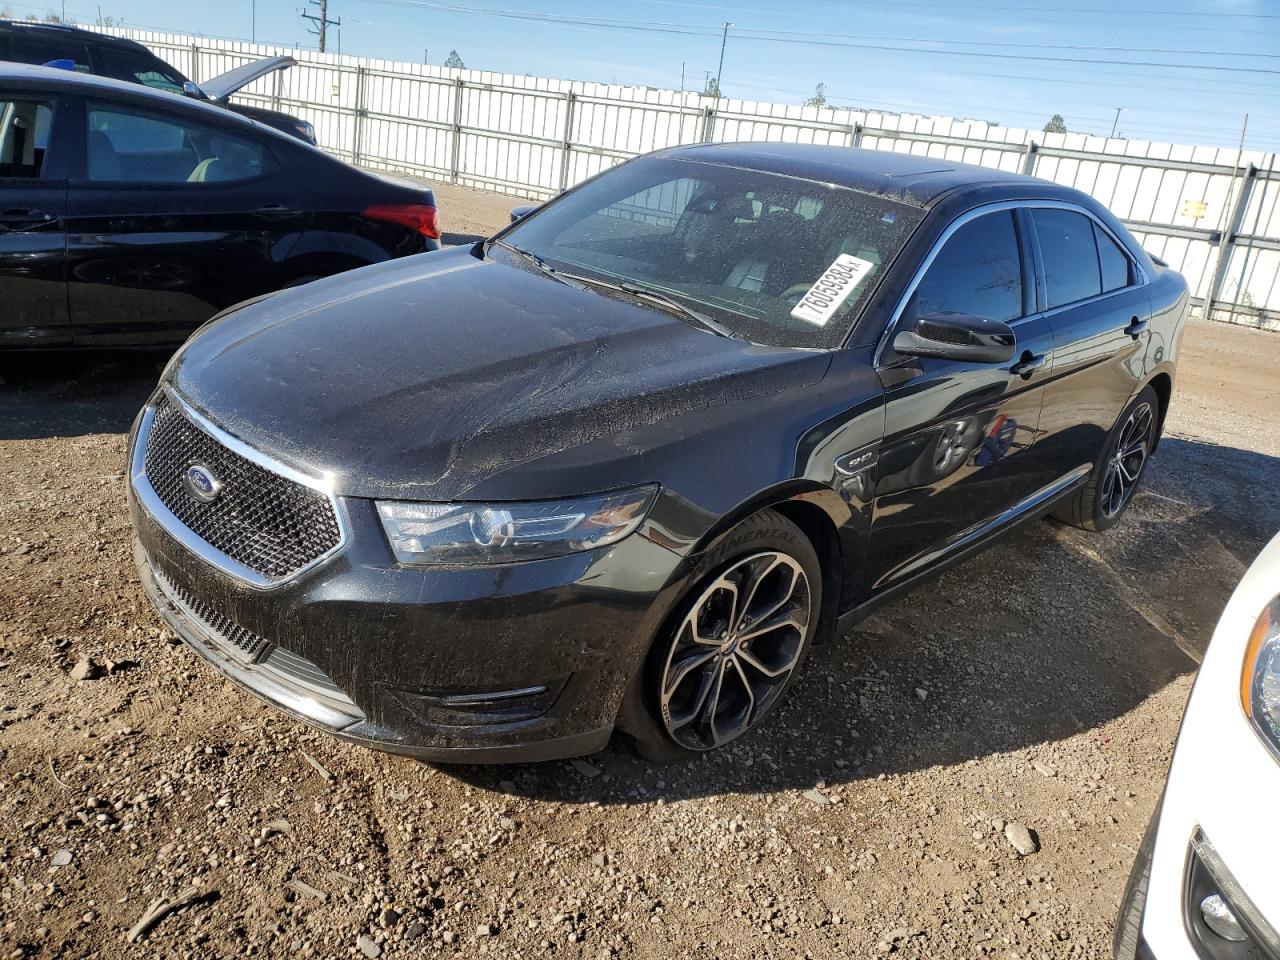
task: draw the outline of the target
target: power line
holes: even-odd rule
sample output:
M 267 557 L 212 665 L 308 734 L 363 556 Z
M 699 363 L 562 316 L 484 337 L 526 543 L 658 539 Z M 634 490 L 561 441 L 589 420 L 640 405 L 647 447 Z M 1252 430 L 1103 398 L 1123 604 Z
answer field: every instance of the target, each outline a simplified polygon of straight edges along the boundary
M 1031 62 L 1102 66 L 1122 66 L 1146 69 L 1192 70 L 1266 75 L 1280 75 L 1280 70 L 1257 67 L 1178 63 L 1145 60 L 1101 59 L 1025 54 L 1000 53 L 894 46 L 876 42 L 865 42 L 857 35 L 848 35 L 854 39 L 843 40 L 833 34 L 741 28 L 735 35 L 738 40 L 840 48 L 866 49 L 884 52 Z M 466 6 L 423 0 L 371 0 L 379 3 L 426 8 L 456 13 L 487 16 L 520 21 L 579 25 L 633 32 L 678 34 L 704 36 L 718 30 L 690 24 L 668 23 L 650 23 L 603 18 L 572 17 L 563 15 Z M 950 41 L 911 41 L 916 42 L 945 43 Z

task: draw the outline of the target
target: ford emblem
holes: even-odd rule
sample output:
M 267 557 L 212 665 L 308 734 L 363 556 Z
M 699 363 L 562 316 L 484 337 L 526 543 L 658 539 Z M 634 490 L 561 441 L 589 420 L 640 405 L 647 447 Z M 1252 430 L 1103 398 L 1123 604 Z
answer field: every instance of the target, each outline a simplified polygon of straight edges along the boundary
M 192 463 L 186 469 L 183 480 L 187 492 L 196 500 L 202 503 L 210 503 L 218 497 L 222 488 L 222 484 L 208 468 L 198 463 Z

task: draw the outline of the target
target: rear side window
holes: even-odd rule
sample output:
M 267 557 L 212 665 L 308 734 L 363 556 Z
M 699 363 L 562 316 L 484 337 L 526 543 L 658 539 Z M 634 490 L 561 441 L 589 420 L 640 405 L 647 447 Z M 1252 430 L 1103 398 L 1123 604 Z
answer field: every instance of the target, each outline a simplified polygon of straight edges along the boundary
M 1085 215 L 1067 210 L 1047 208 L 1036 208 L 1031 211 L 1042 256 L 1049 308 L 1056 307 L 1099 295 L 1102 291 L 1097 244 L 1095 240 L 1092 220 Z
M 141 84 L 153 88 L 179 94 L 183 92 L 184 78 L 158 58 L 142 52 L 122 48 L 104 47 L 99 50 L 104 75 L 112 78 Z
M 951 312 L 1008 322 L 1023 314 L 1023 292 L 1020 253 L 1012 213 L 1006 210 L 983 215 L 963 225 L 948 239 L 931 264 L 918 285 L 905 313 L 911 319 L 935 313 Z
M 274 160 L 261 143 L 227 133 L 217 128 L 183 120 L 105 107 L 91 106 L 88 112 L 87 147 L 87 167 L 89 181 L 149 184 L 176 183 L 208 183 L 246 180 L 261 176 L 274 166 Z
M 30 64 L 43 64 L 56 60 L 69 60 L 74 62 L 77 72 L 92 73 L 91 61 L 88 48 L 85 44 L 66 38 L 24 35 L 24 31 L 17 30 L 11 36 L 8 58 L 12 61 Z
M 39 177 L 44 164 L 53 114 L 49 102 L 12 98 L 0 94 L 0 177 L 34 179 Z
M 1103 292 L 1109 292 L 1129 286 L 1133 281 L 1131 263 L 1128 257 L 1114 240 L 1094 222 L 1093 226 L 1098 250 Z

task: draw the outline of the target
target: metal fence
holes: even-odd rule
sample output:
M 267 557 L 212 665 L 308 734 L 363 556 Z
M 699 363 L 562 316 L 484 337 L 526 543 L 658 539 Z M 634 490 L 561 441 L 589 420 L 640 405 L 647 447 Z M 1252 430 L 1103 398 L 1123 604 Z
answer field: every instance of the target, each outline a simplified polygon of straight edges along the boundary
M 1035 175 L 1089 192 L 1122 219 L 1148 250 L 1187 276 L 1198 310 L 1215 319 L 1280 330 L 1280 176 L 1275 153 L 1041 132 L 971 121 L 709 98 L 690 93 L 461 70 L 187 36 L 115 29 L 106 31 L 135 38 L 199 82 L 255 58 L 289 52 L 300 65 L 260 81 L 240 94 L 243 101 L 293 113 L 314 123 L 321 147 L 354 163 L 528 196 L 548 197 L 624 159 L 659 148 L 687 143 L 762 140 L 821 143 L 913 153 Z

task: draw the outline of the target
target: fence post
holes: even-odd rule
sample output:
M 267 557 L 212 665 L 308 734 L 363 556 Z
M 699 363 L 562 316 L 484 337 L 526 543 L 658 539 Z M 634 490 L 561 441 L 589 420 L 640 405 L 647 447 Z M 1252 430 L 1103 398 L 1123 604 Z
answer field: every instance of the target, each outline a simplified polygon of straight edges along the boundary
M 715 118 L 716 110 L 714 106 L 707 106 L 704 111 L 702 138 L 702 142 L 707 143 L 712 142 L 714 134 Z
M 849 132 L 850 142 L 850 147 L 856 149 L 861 147 L 864 126 L 859 121 L 851 125 Z
M 353 138 L 351 156 L 352 165 L 358 165 L 361 154 L 361 141 L 364 124 L 364 118 L 367 112 L 365 101 L 366 93 L 366 73 L 363 65 L 358 64 L 356 68 L 356 91 L 353 118 Z
M 464 88 L 464 80 L 460 77 L 456 77 L 455 82 L 453 109 L 452 113 L 453 119 L 452 125 L 453 137 L 450 172 L 451 180 L 455 184 L 459 182 L 460 164 L 460 144 L 462 132 L 462 108 Z
M 1250 200 L 1258 169 L 1253 163 L 1249 163 L 1243 172 L 1239 194 L 1237 196 L 1226 228 L 1220 240 L 1219 251 L 1211 284 L 1206 299 L 1203 318 L 1211 320 L 1215 302 L 1220 299 L 1236 237 L 1240 233 Z
M 559 178 L 559 188 L 561 192 L 567 189 L 569 176 L 572 145 L 572 135 L 577 95 L 570 89 L 566 97 L 565 123 L 563 128 L 561 164 Z
M 1035 141 L 1029 141 L 1026 146 L 1024 157 L 1022 173 L 1029 176 L 1034 175 L 1037 165 L 1039 146 Z
M 283 76 L 284 70 L 275 70 L 274 90 L 272 100 L 272 109 L 278 112 L 281 110 Z
M 192 58 L 191 73 L 191 79 L 198 85 L 200 82 L 199 72 L 200 62 L 200 48 L 198 43 L 193 42 L 191 45 Z

